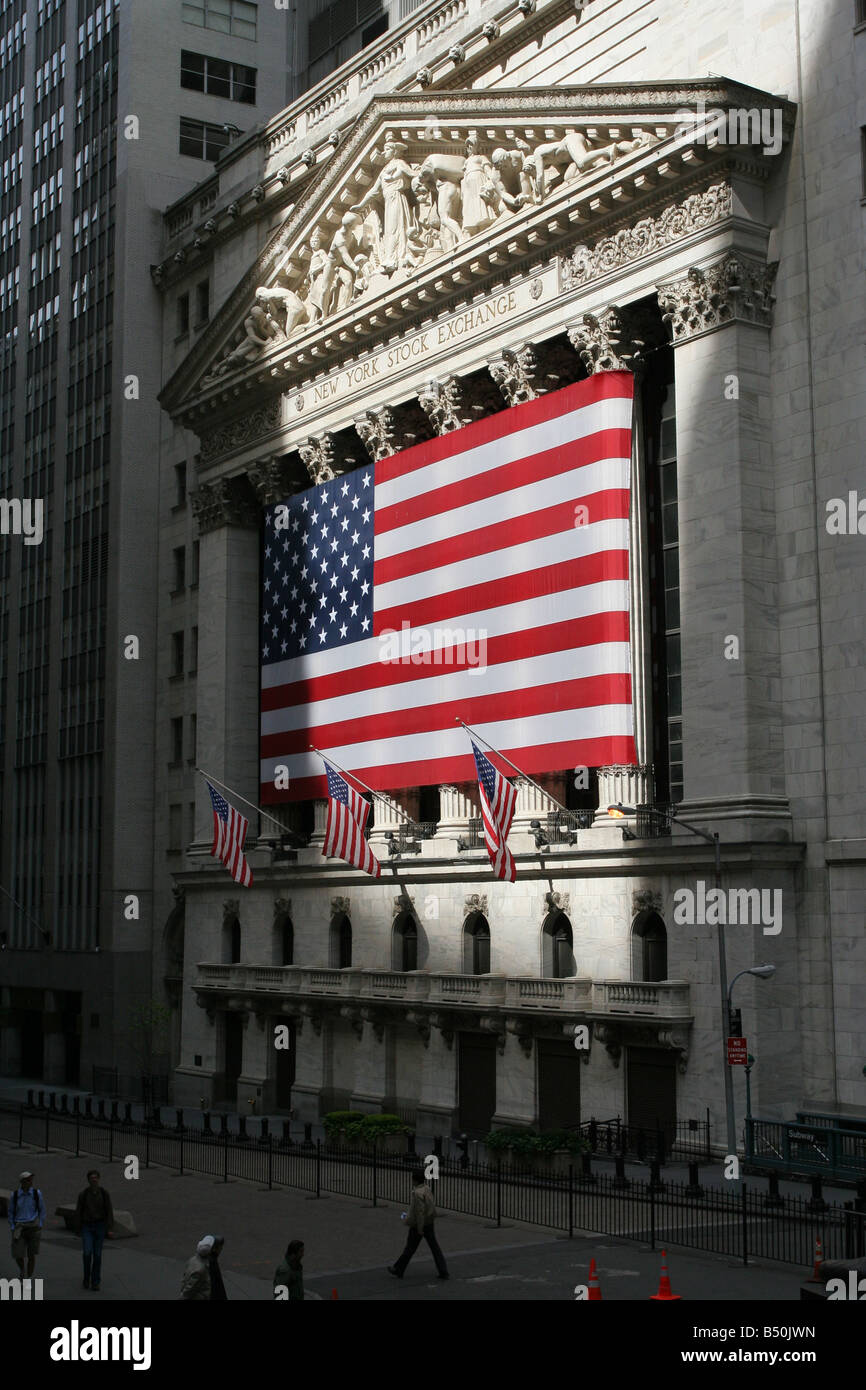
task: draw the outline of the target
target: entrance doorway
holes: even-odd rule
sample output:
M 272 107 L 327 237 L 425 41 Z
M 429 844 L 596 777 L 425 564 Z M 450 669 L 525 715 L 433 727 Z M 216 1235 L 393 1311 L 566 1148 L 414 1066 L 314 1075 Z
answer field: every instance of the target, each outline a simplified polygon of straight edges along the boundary
M 279 1023 L 288 1027 L 288 1049 L 275 1049 L 275 1102 L 277 1109 L 287 1111 L 291 1109 L 291 1090 L 295 1080 L 296 1038 L 295 1022 L 280 1018 Z
M 629 1047 L 627 1051 L 627 1077 L 628 1123 L 630 1127 L 637 1127 L 655 1132 L 661 1128 L 664 1135 L 666 1149 L 670 1149 L 676 1136 L 676 1059 L 674 1055 L 657 1049 Z
M 462 1032 L 459 1036 L 458 1070 L 459 1098 L 459 1128 L 472 1138 L 481 1138 L 489 1132 L 492 1118 L 496 1109 L 496 1039 L 489 1035 Z
M 578 1053 L 570 1041 L 541 1038 L 537 1040 L 538 1080 L 538 1122 L 540 1131 L 577 1127 L 580 1119 L 580 1062 Z
M 243 1024 L 240 1015 L 236 1013 L 226 1013 L 224 1023 L 224 1100 L 235 1103 L 237 1099 L 237 1082 L 242 1070 L 243 1046 Z

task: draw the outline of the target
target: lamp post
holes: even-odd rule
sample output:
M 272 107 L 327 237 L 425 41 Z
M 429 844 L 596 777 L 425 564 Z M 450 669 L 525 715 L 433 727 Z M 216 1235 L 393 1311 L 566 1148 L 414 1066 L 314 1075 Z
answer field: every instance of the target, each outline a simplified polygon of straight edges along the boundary
M 732 1018 L 732 998 L 734 986 L 743 975 L 752 975 L 760 979 L 769 979 L 776 973 L 776 966 L 770 962 L 742 970 L 735 975 L 728 990 L 727 999 L 728 1020 Z M 748 1059 L 745 1069 L 746 1093 L 746 1124 L 747 1136 L 750 1137 L 751 1117 L 751 1100 L 750 1075 L 754 1060 L 751 1054 L 747 1054 Z M 728 1065 L 728 1073 L 732 1070 Z
M 722 1032 L 727 1143 L 727 1153 L 736 1155 L 736 1129 L 731 1068 L 727 1061 L 727 1042 L 729 1023 L 729 1006 L 724 925 L 720 919 L 717 925 Z M 662 812 L 648 806 L 644 811 L 663 821 L 679 825 L 713 845 L 714 853 L 715 887 L 721 890 L 721 863 L 720 840 L 717 832 L 710 833 L 677 817 L 670 812 Z M 618 803 L 608 807 L 608 815 L 615 819 L 636 814 L 636 808 Z M 735 1191 L 738 1187 L 738 1180 L 735 1180 Z

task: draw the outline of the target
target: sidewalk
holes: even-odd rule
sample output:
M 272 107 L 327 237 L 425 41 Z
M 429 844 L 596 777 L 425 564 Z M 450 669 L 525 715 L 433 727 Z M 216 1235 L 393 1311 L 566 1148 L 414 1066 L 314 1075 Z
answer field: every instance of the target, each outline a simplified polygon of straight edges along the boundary
M 0 1147 L 0 1186 L 11 1187 L 22 1169 L 33 1170 L 49 1211 L 35 1275 L 44 1279 L 44 1300 L 71 1302 L 177 1300 L 183 1268 L 203 1234 L 222 1234 L 227 1242 L 220 1262 L 230 1300 L 272 1300 L 271 1276 L 290 1238 L 305 1240 L 305 1287 L 326 1301 L 335 1287 L 339 1299 L 374 1301 L 433 1299 L 440 1301 L 573 1301 L 575 1284 L 586 1283 L 590 1257 L 598 1261 L 604 1299 L 642 1301 L 657 1289 L 661 1253 L 612 1236 L 583 1233 L 570 1241 L 530 1225 L 493 1226 L 481 1220 L 447 1213 L 437 1217 L 437 1234 L 452 1273 L 450 1281 L 438 1281 L 428 1249 L 422 1245 L 401 1282 L 386 1273 L 406 1239 L 399 1208 L 333 1196 L 316 1199 L 294 1190 L 261 1188 L 241 1181 L 225 1183 L 198 1176 L 179 1177 L 162 1168 L 142 1169 L 138 1180 L 124 1180 L 122 1163 L 102 1164 L 102 1180 L 117 1208 L 131 1210 L 140 1236 L 105 1242 L 101 1293 L 83 1290 L 80 1243 L 53 1213 L 58 1205 L 74 1200 L 93 1160 L 2 1143 Z M 798 1299 L 802 1270 L 784 1265 L 741 1266 L 727 1257 L 702 1256 L 679 1248 L 668 1251 L 673 1289 L 690 1299 L 771 1301 Z M 11 1277 L 16 1273 L 6 1245 L 0 1253 L 0 1269 Z

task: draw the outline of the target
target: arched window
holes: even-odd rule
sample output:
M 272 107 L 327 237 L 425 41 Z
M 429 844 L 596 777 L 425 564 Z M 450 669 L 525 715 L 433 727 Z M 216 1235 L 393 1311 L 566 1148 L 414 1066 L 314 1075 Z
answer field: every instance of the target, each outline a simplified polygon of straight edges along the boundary
M 543 950 L 543 974 L 545 978 L 563 979 L 572 977 L 577 973 L 573 950 L 573 933 L 569 918 L 562 911 L 555 911 L 548 914 L 543 926 L 542 946 Z
M 667 935 L 664 923 L 658 913 L 651 911 L 643 911 L 635 920 L 633 927 L 633 975 L 636 980 L 646 982 L 661 981 L 668 979 L 667 948 Z
M 473 912 L 468 916 L 464 925 L 464 974 L 481 975 L 490 973 L 491 963 L 491 952 L 490 929 L 486 918 L 481 912 Z
M 349 917 L 344 913 L 335 913 L 331 920 L 330 939 L 330 968 L 341 969 L 350 967 L 352 963 L 352 929 Z
M 280 913 L 274 920 L 274 963 L 280 966 L 288 966 L 293 964 L 294 946 L 294 933 L 292 920 L 288 914 Z
M 395 920 L 393 931 L 393 969 L 404 972 L 418 970 L 418 924 L 412 912 L 404 911 Z

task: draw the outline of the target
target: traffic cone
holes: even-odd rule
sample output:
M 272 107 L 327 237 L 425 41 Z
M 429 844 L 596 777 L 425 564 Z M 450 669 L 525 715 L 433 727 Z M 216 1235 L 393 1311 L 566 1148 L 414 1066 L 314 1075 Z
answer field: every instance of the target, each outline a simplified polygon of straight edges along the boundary
M 651 1296 L 651 1301 L 679 1301 L 681 1296 L 672 1294 L 670 1279 L 668 1275 L 666 1260 L 666 1251 L 662 1250 L 662 1264 L 658 1292 Z
M 331 1301 L 334 1301 L 338 1299 L 337 1290 L 333 1287 L 331 1295 Z
M 823 1283 L 820 1273 L 820 1266 L 823 1262 L 823 1253 L 822 1242 L 820 1238 L 816 1238 L 814 1262 L 812 1276 L 805 1282 L 816 1283 Z
M 590 1265 L 587 1301 L 602 1301 L 602 1296 L 594 1258 L 593 1258 Z

